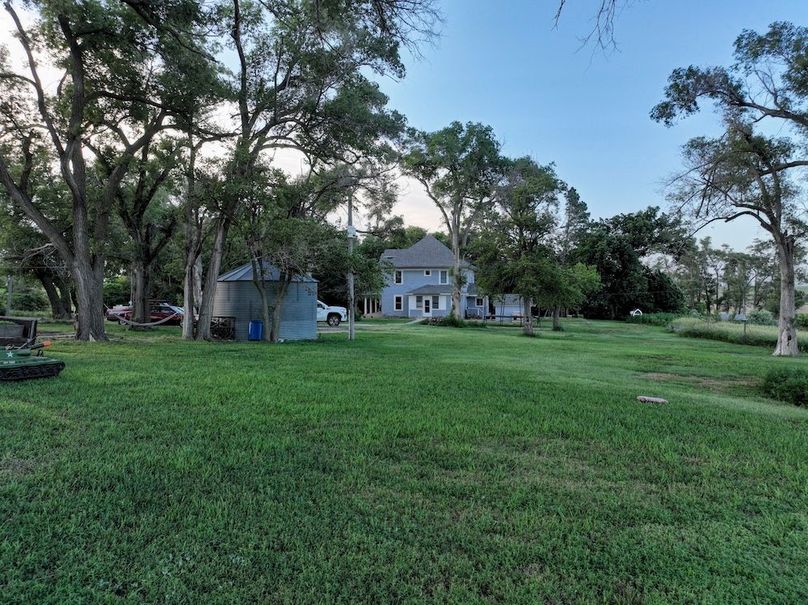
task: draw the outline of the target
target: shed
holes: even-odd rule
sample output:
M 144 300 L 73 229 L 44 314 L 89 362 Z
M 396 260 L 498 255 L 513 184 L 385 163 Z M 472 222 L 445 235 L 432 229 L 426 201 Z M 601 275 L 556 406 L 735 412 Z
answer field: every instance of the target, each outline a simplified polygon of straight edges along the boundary
M 259 293 L 253 282 L 253 266 L 248 263 L 219 276 L 213 304 L 213 315 L 217 317 L 232 317 L 235 322 L 234 331 L 236 340 L 247 340 L 248 332 L 248 325 L 251 320 L 262 320 L 262 305 Z M 309 276 L 295 275 L 288 286 L 282 309 L 279 338 L 286 340 L 308 340 L 317 338 L 317 280 Z M 280 272 L 275 266 L 265 265 L 265 286 L 271 303 L 276 295 Z

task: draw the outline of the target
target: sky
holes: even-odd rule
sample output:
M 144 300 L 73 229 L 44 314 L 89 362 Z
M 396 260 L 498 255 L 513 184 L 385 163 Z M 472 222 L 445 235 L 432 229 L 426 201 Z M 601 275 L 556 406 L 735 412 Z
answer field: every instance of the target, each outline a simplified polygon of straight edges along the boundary
M 808 25 L 808 0 L 631 0 L 615 22 L 617 49 L 607 52 L 581 42 L 593 25 L 593 17 L 601 0 L 567 0 L 557 28 L 553 23 L 559 0 L 437 0 L 444 18 L 436 44 L 422 47 L 420 57 L 404 56 L 408 72 L 403 80 L 381 79 L 382 90 L 390 97 L 390 106 L 406 115 L 410 125 L 425 130 L 438 130 L 455 120 L 481 122 L 492 126 L 509 157 L 529 155 L 542 164 L 553 162 L 560 177 L 579 191 L 595 219 L 640 210 L 652 204 L 666 208 L 665 182 L 682 167 L 680 148 L 692 136 L 719 134 L 721 125 L 710 107 L 670 128 L 652 121 L 648 112 L 662 98 L 668 76 L 676 67 L 732 64 L 733 40 L 745 29 L 764 31 L 771 22 L 782 20 Z M 395 213 L 403 215 L 406 223 L 434 230 L 441 229 L 440 215 L 416 182 L 402 179 Z M 745 217 L 730 224 L 716 224 L 698 235 L 712 236 L 715 243 L 742 249 L 764 234 L 751 218 Z M 10 36 L 12 24 L 5 11 L 0 11 L 0 42 L 8 43 L 13 61 L 24 59 Z M 292 153 L 278 152 L 273 163 L 294 174 L 305 170 L 300 157 Z M 56 70 L 45 71 L 46 83 L 54 87 L 61 77 Z
M 808 0 L 638 0 L 622 11 L 616 23 L 617 50 L 606 53 L 580 43 L 593 25 L 592 17 L 601 0 L 568 0 L 558 27 L 553 28 L 557 0 L 442 0 L 441 37 L 434 46 L 423 48 L 421 59 L 407 58 L 407 75 L 402 81 L 384 80 L 381 84 L 393 107 L 406 115 L 411 126 L 426 130 L 437 130 L 456 120 L 491 124 L 509 156 L 530 155 L 541 163 L 555 162 L 559 176 L 577 189 L 595 217 L 605 217 L 657 205 L 665 207 L 665 180 L 682 167 L 680 148 L 692 136 L 718 134 L 720 123 L 707 105 L 701 113 L 668 128 L 649 119 L 650 110 L 662 98 L 667 79 L 673 69 L 690 65 L 730 65 L 735 37 L 744 29 L 765 30 L 771 22 L 782 20 L 808 25 Z M 439 215 L 415 182 L 405 182 L 395 212 L 404 215 L 406 223 L 439 229 Z M 701 233 L 712 236 L 715 243 L 744 249 L 756 237 L 764 237 L 751 219 L 741 219 L 730 225 L 723 224 Z

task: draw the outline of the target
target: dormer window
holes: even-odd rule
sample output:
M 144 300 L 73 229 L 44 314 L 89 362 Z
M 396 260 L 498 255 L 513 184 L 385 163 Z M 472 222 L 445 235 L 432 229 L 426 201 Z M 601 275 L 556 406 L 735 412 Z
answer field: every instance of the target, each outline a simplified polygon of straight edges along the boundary
M 431 276 L 432 272 L 431 269 L 425 269 L 424 272 L 424 276 L 428 277 Z
M 400 270 L 395 270 L 394 273 L 394 283 L 397 284 L 402 284 L 403 282 L 403 272 Z

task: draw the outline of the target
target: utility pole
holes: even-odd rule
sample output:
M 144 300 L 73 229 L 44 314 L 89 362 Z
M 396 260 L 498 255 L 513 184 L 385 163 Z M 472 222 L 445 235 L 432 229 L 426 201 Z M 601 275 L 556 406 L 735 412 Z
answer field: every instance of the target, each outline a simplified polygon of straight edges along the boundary
M 13 287 L 13 279 L 11 274 L 8 274 L 6 280 L 7 298 L 6 311 L 6 315 L 11 315 L 12 309 Z
M 347 276 L 348 286 L 348 337 L 349 341 L 355 340 L 355 288 L 353 267 L 351 266 Z M 353 223 L 353 212 L 352 193 L 350 193 L 348 199 L 348 217 L 347 234 L 349 258 L 352 260 L 353 248 L 357 233 Z

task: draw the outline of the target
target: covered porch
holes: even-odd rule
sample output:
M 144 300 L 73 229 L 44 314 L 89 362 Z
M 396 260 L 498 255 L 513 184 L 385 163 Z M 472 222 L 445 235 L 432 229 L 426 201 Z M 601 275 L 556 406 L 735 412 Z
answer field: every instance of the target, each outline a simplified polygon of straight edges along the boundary
M 407 308 L 409 317 L 422 317 L 426 318 L 435 317 L 444 317 L 448 315 L 451 308 L 451 291 L 447 289 L 447 285 L 426 285 L 415 289 L 407 294 L 408 303 Z

